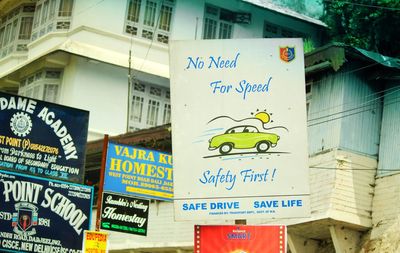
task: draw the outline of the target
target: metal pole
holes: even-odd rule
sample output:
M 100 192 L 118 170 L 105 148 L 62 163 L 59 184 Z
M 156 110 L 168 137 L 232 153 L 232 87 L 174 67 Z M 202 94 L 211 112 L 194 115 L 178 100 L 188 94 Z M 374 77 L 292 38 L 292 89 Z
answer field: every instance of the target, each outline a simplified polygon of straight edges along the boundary
M 127 112 L 127 119 L 126 128 L 126 132 L 129 132 L 129 125 L 131 109 L 130 107 L 131 105 L 130 100 L 131 102 L 131 92 L 132 78 L 131 61 L 131 50 L 129 50 L 129 59 L 128 76 L 128 95 Z M 133 108 L 132 109 L 133 111 Z
M 96 226 L 95 230 L 98 231 L 100 230 L 100 218 L 102 206 L 102 198 L 104 181 L 104 177 L 106 161 L 107 152 L 108 146 L 108 142 L 109 136 L 106 134 L 104 135 L 103 144 L 102 160 L 101 162 L 100 175 L 97 200 L 96 220 Z

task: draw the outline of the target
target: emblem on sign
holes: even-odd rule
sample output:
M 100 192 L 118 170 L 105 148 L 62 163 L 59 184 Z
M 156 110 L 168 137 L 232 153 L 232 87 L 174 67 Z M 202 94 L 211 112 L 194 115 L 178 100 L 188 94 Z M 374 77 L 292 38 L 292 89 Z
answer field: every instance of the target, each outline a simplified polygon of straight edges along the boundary
M 32 227 L 37 225 L 38 218 L 37 207 L 29 203 L 18 203 L 14 206 L 17 212 L 13 214 L 12 225 L 14 228 L 14 232 L 20 235 L 32 235 L 36 234 L 36 230 Z
M 20 137 L 24 137 L 28 135 L 31 131 L 32 127 L 32 122 L 30 117 L 28 114 L 21 112 L 16 112 L 12 117 L 10 121 L 10 125 L 12 132 L 16 135 Z
M 295 49 L 294 47 L 290 47 L 286 46 L 287 47 L 280 47 L 280 59 L 286 62 L 288 62 L 292 61 L 295 57 Z

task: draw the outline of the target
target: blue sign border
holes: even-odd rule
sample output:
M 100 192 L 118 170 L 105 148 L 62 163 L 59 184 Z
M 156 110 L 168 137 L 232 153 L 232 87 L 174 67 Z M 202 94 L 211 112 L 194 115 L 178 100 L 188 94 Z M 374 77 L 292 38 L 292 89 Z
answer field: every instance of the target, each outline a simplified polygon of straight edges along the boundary
M 173 178 L 172 155 L 167 153 L 111 142 L 109 142 L 107 152 L 106 165 L 104 179 L 104 191 L 106 191 L 154 199 L 169 201 L 173 201 Z
M 78 252 L 82 249 L 84 230 L 90 229 L 91 225 L 94 190 L 92 186 L 81 185 L 57 180 L 51 180 L 33 176 L 22 175 L 18 173 L 0 170 L 0 211 L 4 215 L 0 221 L 0 232 L 6 233 L 13 238 L 4 238 L 0 237 L 0 241 L 11 240 L 19 245 L 23 244 L 31 244 L 31 247 L 58 247 L 68 250 L 72 249 Z M 50 204 L 49 200 L 54 201 L 55 208 L 59 204 L 71 205 L 66 203 L 71 203 L 76 207 L 77 215 L 80 212 L 86 216 L 81 225 L 73 227 L 69 222 L 73 222 L 72 218 L 66 218 L 62 217 L 50 206 L 45 206 Z M 32 198 L 28 201 L 28 196 L 23 199 L 15 199 L 11 192 L 5 192 L 11 190 L 10 183 L 17 185 L 18 180 L 20 185 L 26 185 L 30 184 L 30 191 L 33 192 L 32 196 L 38 196 Z M 23 206 L 24 212 L 28 211 L 28 220 L 32 221 L 29 226 L 24 227 L 17 218 L 21 216 L 20 209 L 16 210 L 17 206 Z M 0 243 L 0 250 L 10 252 L 34 252 L 31 250 L 21 249 L 15 250 L 3 248 Z M 12 191 L 20 190 L 23 197 L 23 188 L 16 186 Z M 52 244 L 43 242 L 51 240 Z M 81 194 L 89 194 L 90 191 L 90 197 Z M 88 189 L 82 193 L 83 188 Z M 7 219 L 12 215 L 12 219 Z M 7 183 L 7 191 L 5 189 Z M 80 216 L 74 216 L 75 218 Z

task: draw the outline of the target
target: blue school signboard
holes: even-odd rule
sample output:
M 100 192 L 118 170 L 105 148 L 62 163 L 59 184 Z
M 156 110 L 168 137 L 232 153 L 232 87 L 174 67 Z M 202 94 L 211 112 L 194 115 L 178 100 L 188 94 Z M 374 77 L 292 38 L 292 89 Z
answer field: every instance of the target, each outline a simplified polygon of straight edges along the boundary
M 83 174 L 87 136 L 89 112 L 33 99 L 0 92 L 0 141 L 0 168 L 7 170 L 68 181 L 78 183 L 83 183 L 84 172 Z
M 93 188 L 88 186 L 67 183 L 60 181 L 51 180 L 28 176 L 10 172 L 0 171 L 0 252 L 44 252 L 77 253 L 81 253 L 84 230 L 88 230 L 90 226 L 92 208 Z
M 108 147 L 104 183 L 104 191 L 108 191 L 116 193 L 139 196 L 147 198 L 171 201 L 173 197 L 173 184 L 172 155 L 147 149 L 140 148 L 108 142 Z

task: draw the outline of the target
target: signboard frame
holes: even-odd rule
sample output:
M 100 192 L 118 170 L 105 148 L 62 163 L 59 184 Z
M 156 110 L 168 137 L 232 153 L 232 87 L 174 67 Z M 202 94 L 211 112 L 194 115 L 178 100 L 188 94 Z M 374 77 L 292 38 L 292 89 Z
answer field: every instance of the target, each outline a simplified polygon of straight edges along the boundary
M 102 203 L 100 227 L 101 229 L 138 235 L 147 236 L 147 231 L 150 202 L 149 200 L 139 199 L 132 196 L 128 196 L 119 194 L 115 194 L 110 192 L 103 192 L 102 197 Z
M 57 180 L 45 179 L 33 176 L 28 176 L 17 173 L 6 171 L 0 171 L 0 203 L 2 203 L 0 209 L 1 216 L 0 221 L 0 249 L 4 251 L 15 252 L 37 252 L 45 250 L 63 252 L 73 250 L 77 251 L 82 249 L 83 231 L 89 229 L 91 224 L 91 220 L 94 189 L 90 186 L 81 185 Z
M 308 165 L 305 86 L 303 48 L 301 39 L 236 39 L 230 40 L 170 41 L 170 68 L 172 115 L 172 139 L 174 163 L 174 207 L 176 220 L 238 219 L 310 217 L 310 194 L 308 178 Z
M 167 153 L 123 144 L 119 144 L 109 141 L 108 143 L 106 163 L 104 177 L 104 191 L 119 193 L 126 195 L 134 195 L 140 197 L 168 201 L 172 201 L 173 197 L 173 180 L 172 155 Z
M 88 130 L 89 112 L 84 110 L 69 107 L 21 96 L 0 92 L 0 124 L 5 127 L 0 128 L 0 168 L 11 171 L 50 178 L 77 183 L 83 183 L 85 156 Z
M 260 253 L 287 253 L 287 231 L 286 226 L 280 225 L 195 225 L 194 242 L 194 248 L 196 253 L 212 253 L 216 252 L 225 253 L 241 253 L 245 252 Z

